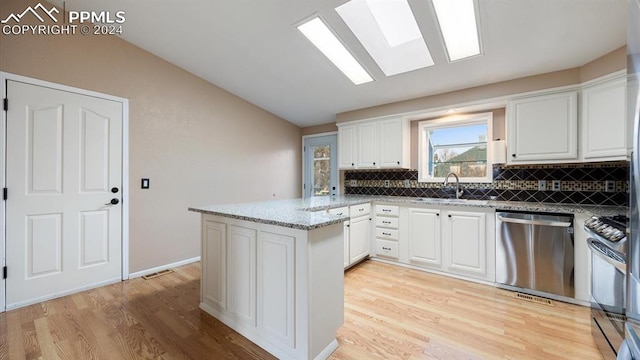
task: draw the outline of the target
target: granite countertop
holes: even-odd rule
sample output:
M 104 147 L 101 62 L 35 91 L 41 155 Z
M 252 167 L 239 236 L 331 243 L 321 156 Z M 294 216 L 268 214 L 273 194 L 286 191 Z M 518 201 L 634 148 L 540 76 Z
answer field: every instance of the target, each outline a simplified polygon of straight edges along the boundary
M 305 230 L 310 230 L 350 220 L 348 216 L 331 215 L 320 211 L 327 209 L 370 202 L 381 202 L 402 205 L 416 205 L 457 206 L 487 208 L 499 210 L 512 210 L 542 212 L 598 214 L 602 216 L 623 215 L 628 215 L 628 207 L 612 206 L 583 205 L 483 200 L 465 200 L 384 196 L 369 196 L 348 195 L 335 197 L 319 197 L 299 199 L 277 200 L 253 203 L 246 203 L 222 205 L 210 205 L 198 207 L 190 207 L 189 211 L 215 215 L 291 228 Z

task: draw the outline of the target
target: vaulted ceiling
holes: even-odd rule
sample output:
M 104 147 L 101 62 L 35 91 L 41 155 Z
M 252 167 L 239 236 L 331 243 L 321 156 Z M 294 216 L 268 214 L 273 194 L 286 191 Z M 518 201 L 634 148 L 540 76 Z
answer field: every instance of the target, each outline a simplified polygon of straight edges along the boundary
M 66 0 L 66 10 L 125 10 L 126 16 L 122 38 L 301 127 L 333 122 L 337 113 L 537 74 L 581 66 L 626 44 L 626 0 L 477 0 L 483 55 L 458 62 L 448 63 L 430 0 L 408 0 L 435 62 L 434 66 L 389 77 L 385 76 L 334 10 L 346 0 Z M 340 72 L 298 31 L 295 25 L 315 14 L 321 15 L 376 81 L 356 86 Z M 61 0 L 53 0 L 56 5 L 63 5 Z

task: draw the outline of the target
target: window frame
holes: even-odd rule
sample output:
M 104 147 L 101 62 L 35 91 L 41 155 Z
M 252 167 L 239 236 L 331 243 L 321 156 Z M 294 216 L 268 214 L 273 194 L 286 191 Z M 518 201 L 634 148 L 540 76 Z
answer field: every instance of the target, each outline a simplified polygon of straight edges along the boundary
M 479 113 L 463 115 L 456 115 L 427 120 L 423 120 L 418 123 L 418 181 L 430 183 L 444 182 L 444 177 L 434 177 L 429 173 L 427 157 L 428 143 L 427 139 L 428 135 L 428 131 L 436 129 L 452 128 L 469 125 L 487 124 L 487 161 L 486 159 L 487 171 L 486 176 L 482 177 L 460 177 L 460 183 L 491 183 L 493 180 L 493 154 L 494 150 L 493 145 L 493 112 L 486 112 L 484 113 Z

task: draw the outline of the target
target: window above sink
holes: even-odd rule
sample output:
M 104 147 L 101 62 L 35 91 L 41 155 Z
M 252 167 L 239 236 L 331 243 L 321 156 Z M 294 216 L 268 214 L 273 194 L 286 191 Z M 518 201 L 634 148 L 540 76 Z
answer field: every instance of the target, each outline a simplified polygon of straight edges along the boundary
M 419 144 L 418 155 L 419 161 L 418 168 L 420 182 L 443 182 L 447 174 L 452 172 L 459 176 L 460 182 L 492 182 L 492 165 L 491 161 L 493 125 L 493 116 L 491 112 L 457 116 L 449 116 L 437 119 L 421 121 L 419 125 Z

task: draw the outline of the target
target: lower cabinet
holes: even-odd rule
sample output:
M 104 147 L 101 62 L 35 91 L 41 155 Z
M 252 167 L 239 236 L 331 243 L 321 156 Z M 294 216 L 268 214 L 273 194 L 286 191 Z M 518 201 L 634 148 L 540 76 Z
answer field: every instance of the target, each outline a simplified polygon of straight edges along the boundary
M 449 272 L 472 276 L 484 279 L 488 277 L 489 273 L 489 264 L 495 255 L 489 256 L 487 246 L 488 248 L 486 225 L 488 217 L 486 213 L 463 211 L 448 211 L 446 216 L 443 220 L 445 230 L 444 251 L 446 259 L 445 264 Z
M 444 272 L 482 280 L 495 281 L 495 247 L 493 211 L 477 208 L 455 207 L 434 207 L 432 208 L 408 208 L 408 216 L 409 231 L 406 240 L 408 247 L 406 258 L 407 263 Z
M 441 234 L 440 219 L 441 209 L 409 208 L 409 229 L 408 250 L 409 262 L 416 265 L 440 268 L 442 264 Z
M 202 223 L 202 264 L 200 308 L 207 312 L 279 358 L 314 359 L 325 353 L 329 354 L 336 347 L 335 332 L 344 322 L 343 270 L 341 260 L 331 257 L 342 249 L 342 230 L 339 224 L 306 231 L 256 223 L 211 215 L 204 215 Z
M 371 234 L 371 220 L 369 215 L 351 219 L 350 222 L 349 247 L 349 260 L 350 264 L 360 261 L 369 255 Z

